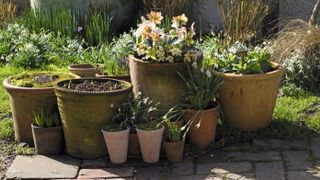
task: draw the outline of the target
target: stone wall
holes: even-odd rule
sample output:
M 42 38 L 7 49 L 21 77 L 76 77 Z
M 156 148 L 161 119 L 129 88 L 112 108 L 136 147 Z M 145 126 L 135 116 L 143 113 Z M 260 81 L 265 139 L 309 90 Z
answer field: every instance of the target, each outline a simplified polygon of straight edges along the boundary
M 279 0 L 279 15 L 280 21 L 297 18 L 304 19 L 302 20 L 308 21 L 311 16 L 312 11 L 317 1 L 318 0 Z M 318 17 L 318 23 L 320 22 Z

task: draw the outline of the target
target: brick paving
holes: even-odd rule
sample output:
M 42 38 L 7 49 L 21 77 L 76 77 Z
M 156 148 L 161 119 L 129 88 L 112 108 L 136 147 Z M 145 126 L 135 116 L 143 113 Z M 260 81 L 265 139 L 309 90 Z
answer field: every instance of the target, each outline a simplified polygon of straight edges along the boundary
M 187 157 L 180 163 L 171 165 L 162 158 L 159 163 L 149 165 L 142 162 L 140 157 L 129 157 L 127 164 L 117 165 L 111 164 L 107 158 L 92 160 L 79 160 L 64 156 L 45 157 L 43 156 L 17 156 L 14 162 L 7 172 L 7 179 L 45 178 L 52 179 L 105 179 L 144 180 L 172 179 L 173 180 L 221 180 L 225 179 L 230 180 L 244 180 L 248 179 L 267 180 L 307 180 L 320 179 L 320 138 L 317 137 L 306 140 L 298 141 L 287 141 L 276 139 L 262 140 L 256 139 L 251 143 L 230 146 L 219 150 L 213 150 L 206 153 L 206 155 L 197 156 L 193 158 Z

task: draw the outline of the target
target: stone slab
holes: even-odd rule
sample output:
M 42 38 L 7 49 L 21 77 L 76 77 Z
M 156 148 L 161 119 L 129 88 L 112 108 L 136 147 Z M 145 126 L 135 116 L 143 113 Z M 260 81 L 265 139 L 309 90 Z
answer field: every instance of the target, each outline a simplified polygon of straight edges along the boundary
M 252 171 L 252 166 L 250 162 L 222 162 L 220 163 L 201 164 L 198 164 L 197 167 L 197 174 L 208 174 L 212 173 L 216 175 L 219 175 L 231 173 L 235 173 L 248 172 Z
M 142 179 L 140 180 L 157 180 L 162 178 L 161 172 L 161 168 L 159 167 L 138 167 L 136 170 L 136 179 L 138 180 Z
M 254 139 L 253 142 L 253 146 L 255 149 L 270 150 L 301 150 L 306 149 L 308 148 L 308 144 L 306 140 L 291 140 L 273 139 L 262 140 L 260 139 Z
M 288 174 L 288 180 L 319 180 L 320 178 L 320 172 L 310 171 L 289 171 Z
M 196 158 L 196 162 L 201 164 L 202 163 L 209 163 L 220 162 L 225 161 L 226 157 L 226 152 L 221 150 L 215 150 L 207 154 L 203 155 L 200 156 Z
M 100 159 L 86 159 L 82 160 L 81 167 L 80 165 L 81 169 L 85 169 L 100 168 L 106 168 L 107 166 L 107 160 L 108 162 L 107 158 L 104 158 Z
M 81 169 L 78 176 L 78 179 L 93 179 L 106 178 L 104 179 L 113 178 L 132 178 L 134 174 L 134 168 L 132 167 L 129 168 L 125 167 L 123 168 L 112 168 L 94 169 Z
M 255 164 L 256 170 L 256 178 L 260 180 L 271 180 L 269 179 L 276 180 L 284 180 L 285 178 L 285 173 L 284 168 L 282 162 L 260 162 L 262 163 L 257 163 Z
M 222 177 L 223 179 L 224 180 L 253 180 L 254 178 L 253 173 L 230 173 L 232 174 L 227 174 Z
M 313 155 L 315 158 L 319 158 L 320 160 L 320 137 L 314 137 L 316 138 L 312 138 L 311 141 L 311 147 Z
M 222 180 L 222 178 L 213 177 L 209 177 L 205 175 L 188 175 L 186 176 L 169 176 L 165 179 L 168 180 Z
M 77 175 L 79 167 L 81 161 L 64 155 L 48 156 L 37 155 L 33 156 L 21 156 L 17 156 L 8 170 L 6 177 L 9 179 L 46 179 L 69 178 L 75 178 Z
M 310 170 L 314 167 L 309 159 L 309 152 L 307 151 L 283 151 L 284 158 L 287 164 L 288 168 L 289 171 L 306 170 Z
M 233 152 L 227 153 L 227 156 L 228 160 L 235 161 L 274 161 L 281 160 L 281 157 L 279 152 L 275 151 L 265 151 L 263 152 Z
M 170 175 L 190 175 L 194 174 L 195 166 L 194 162 L 190 159 L 186 159 L 188 160 L 183 160 L 182 162 L 178 163 L 172 165 L 171 170 L 167 173 Z

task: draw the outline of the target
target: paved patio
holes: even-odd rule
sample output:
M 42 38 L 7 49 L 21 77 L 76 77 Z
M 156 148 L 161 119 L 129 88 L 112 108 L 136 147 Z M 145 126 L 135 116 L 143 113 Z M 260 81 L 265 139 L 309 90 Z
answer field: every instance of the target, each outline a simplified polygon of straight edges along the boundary
M 266 140 L 255 140 L 251 143 L 231 146 L 218 150 L 213 150 L 197 157 L 186 157 L 181 163 L 172 165 L 168 163 L 163 158 L 158 164 L 143 164 L 140 158 L 129 158 L 127 163 L 123 165 L 113 165 L 107 159 L 87 160 L 81 160 L 72 158 L 65 155 L 45 157 L 46 156 L 17 156 L 7 173 L 7 179 L 36 179 L 40 178 L 45 179 L 119 179 L 156 180 L 160 179 L 185 180 L 197 180 L 208 179 L 221 180 L 219 179 L 242 180 L 248 179 L 269 180 L 283 179 L 292 180 L 307 180 L 320 179 L 320 137 L 315 137 L 310 139 L 298 141 L 285 141 L 276 139 Z

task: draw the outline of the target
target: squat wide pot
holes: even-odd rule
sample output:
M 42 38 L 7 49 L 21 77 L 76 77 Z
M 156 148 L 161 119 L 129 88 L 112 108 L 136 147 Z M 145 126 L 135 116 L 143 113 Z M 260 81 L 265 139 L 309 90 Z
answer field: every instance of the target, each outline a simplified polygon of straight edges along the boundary
M 181 141 L 175 142 L 164 141 L 164 147 L 166 156 L 168 161 L 172 163 L 177 163 L 181 161 L 182 161 L 183 157 L 184 148 L 185 144 L 185 141 Z
M 216 127 L 218 114 L 218 110 L 215 106 L 215 108 L 211 108 L 206 110 L 186 110 L 186 111 L 183 115 L 183 117 L 186 124 L 189 121 L 193 121 L 187 135 L 189 140 L 191 143 L 199 148 L 203 149 L 207 148 L 210 144 L 210 143 L 214 141 L 216 132 Z
M 56 127 L 44 128 L 36 126 L 33 124 L 30 126 L 32 127 L 32 131 L 35 147 L 37 154 L 44 155 L 59 154 L 63 152 L 64 144 L 64 139 L 62 127 Z
M 279 65 L 274 63 L 276 68 L 272 71 L 264 74 L 246 75 L 242 75 L 229 73 L 225 73 L 215 72 L 216 75 L 224 80 L 224 82 L 220 88 L 219 91 L 220 102 L 224 116 L 224 120 L 232 127 L 245 131 L 254 131 L 263 128 L 267 127 L 271 122 L 281 78 L 284 72 L 283 68 Z
M 50 109 L 56 108 L 57 104 L 57 99 L 53 87 L 43 88 L 33 88 L 21 87 L 15 86 L 10 83 L 12 77 L 5 79 L 2 86 L 6 89 L 9 94 L 10 103 L 14 124 L 15 140 L 18 142 L 24 142 L 32 146 L 34 145 L 31 127 L 34 118 L 34 114 L 40 107 L 44 106 Z
M 98 72 L 95 76 L 95 77 L 100 78 L 108 78 L 112 79 L 121 80 L 129 82 L 131 82 L 130 75 L 107 75 L 99 73 Z
M 90 64 L 73 64 L 75 65 L 70 65 L 68 68 L 70 72 L 79 76 L 83 78 L 90 77 L 95 77 L 97 73 L 98 74 L 102 74 L 104 66 L 105 65 L 99 64 L 97 64 L 94 66 Z
M 141 151 L 142 155 L 143 161 L 147 163 L 154 163 L 159 161 L 160 152 L 161 148 L 162 139 L 164 131 L 164 127 L 161 128 L 156 130 L 147 131 L 136 128 L 137 133 Z
M 125 163 L 127 161 L 128 149 L 129 140 L 130 128 L 127 129 L 122 131 L 114 132 L 110 132 L 103 129 L 102 130 L 102 131 L 105 141 L 110 159 L 112 163 L 117 164 Z
M 73 90 L 61 87 L 62 84 L 69 81 L 69 80 L 58 82 L 55 86 L 55 92 L 57 96 L 59 109 L 62 121 L 66 145 L 66 152 L 73 157 L 82 158 L 99 158 L 107 155 L 107 150 L 104 141 L 103 136 L 101 136 L 101 128 L 111 123 L 113 117 L 115 113 L 115 108 L 119 107 L 123 103 L 127 101 L 129 96 L 132 91 L 132 86 L 130 83 L 123 81 L 118 81 L 124 85 L 126 88 L 120 90 L 110 91 L 81 91 Z M 112 81 L 116 81 L 118 80 L 108 79 L 85 78 L 89 80 Z M 84 79 L 74 79 L 70 81 L 80 81 Z
M 188 71 L 187 67 L 188 63 L 183 62 L 173 63 L 157 63 L 145 61 L 138 59 L 131 54 L 129 57 L 129 62 L 131 81 L 133 85 L 133 91 L 136 96 L 140 92 L 145 96 L 149 97 L 156 103 L 160 102 L 159 109 L 164 111 L 168 110 L 177 104 L 181 103 L 185 103 L 186 94 L 186 87 L 185 83 L 179 76 L 176 72 L 180 72 L 183 75 L 187 75 Z M 203 57 L 202 55 L 202 51 L 197 51 L 198 55 L 198 61 L 201 61 Z

